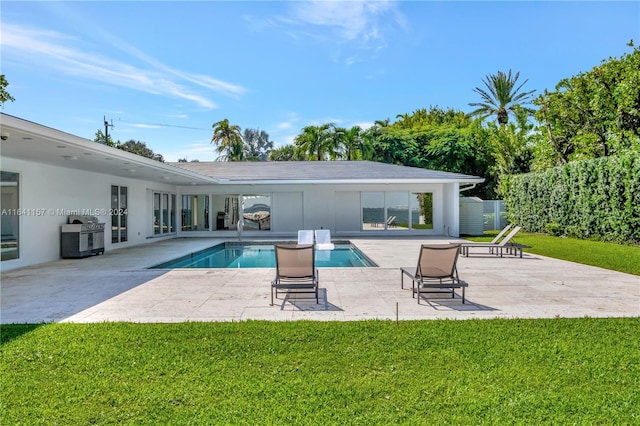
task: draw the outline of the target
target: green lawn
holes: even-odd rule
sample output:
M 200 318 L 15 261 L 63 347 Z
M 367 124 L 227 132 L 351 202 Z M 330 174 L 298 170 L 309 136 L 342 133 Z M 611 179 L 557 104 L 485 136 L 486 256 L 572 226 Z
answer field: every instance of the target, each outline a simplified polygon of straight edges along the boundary
M 73 424 L 383 424 L 638 424 L 640 420 L 640 318 L 612 319 L 585 319 L 432 321 L 278 322 L 134 324 L 129 323 L 21 325 L 2 326 L 0 425 Z
M 146 324 L 129 323 L 2 325 L 0 332 L 0 425 L 73 424 L 363 424 L 640 424 L 640 317 L 599 319 L 509 319 L 454 321 L 271 322 Z M 520 233 L 517 242 L 531 246 L 530 252 L 640 275 L 639 247 Z
M 640 247 L 636 246 L 597 241 L 593 241 L 551 236 L 544 234 L 525 233 L 520 231 L 512 241 L 532 247 L 524 250 L 526 252 L 604 268 L 632 274 L 640 275 Z M 468 240 L 479 241 L 490 241 L 498 232 L 486 232 L 484 237 L 469 237 Z

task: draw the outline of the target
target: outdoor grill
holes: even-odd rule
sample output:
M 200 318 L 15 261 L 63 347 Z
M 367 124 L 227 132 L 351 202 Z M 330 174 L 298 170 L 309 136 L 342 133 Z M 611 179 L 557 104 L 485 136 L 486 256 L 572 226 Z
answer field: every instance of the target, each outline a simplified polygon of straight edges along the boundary
M 68 217 L 68 224 L 61 225 L 61 258 L 79 258 L 104 253 L 104 233 L 105 223 L 99 223 L 97 218 L 93 216 L 88 216 L 72 215 Z

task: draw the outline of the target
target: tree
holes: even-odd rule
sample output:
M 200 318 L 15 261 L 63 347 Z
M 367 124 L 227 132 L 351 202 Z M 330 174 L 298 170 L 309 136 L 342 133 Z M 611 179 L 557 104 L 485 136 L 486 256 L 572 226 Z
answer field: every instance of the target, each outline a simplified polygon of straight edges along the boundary
M 540 107 L 535 117 L 540 124 L 542 142 L 536 146 L 535 166 L 538 170 L 564 164 L 574 160 L 588 159 L 619 154 L 631 149 L 640 150 L 640 48 L 636 48 L 629 54 L 624 55 L 619 59 L 611 58 L 589 71 L 560 81 L 553 92 L 546 91 L 533 102 Z
M 103 132 L 99 129 L 95 134 L 94 141 L 99 143 L 125 151 L 135 154 L 161 162 L 165 162 L 163 156 L 154 152 L 154 151 L 147 147 L 146 143 L 140 141 L 136 141 L 132 139 L 122 144 L 119 140 L 114 142 L 112 139 L 111 135 L 108 135 L 106 140 Z
M 486 76 L 483 80 L 487 90 L 477 87 L 473 90 L 480 95 L 483 102 L 469 103 L 470 106 L 479 107 L 468 115 L 474 117 L 478 116 L 483 120 L 490 116 L 495 115 L 497 122 L 501 125 L 506 125 L 509 120 L 509 114 L 514 113 L 514 107 L 519 106 L 530 114 L 534 114 L 534 110 L 525 106 L 530 104 L 530 97 L 536 90 L 519 93 L 522 88 L 528 81 L 528 79 L 516 87 L 516 84 L 519 77 L 519 71 L 513 77 L 510 69 L 507 74 L 501 71 L 496 74 Z
M 299 150 L 308 156 L 310 160 L 322 161 L 328 158 L 334 159 L 339 156 L 338 141 L 335 135 L 335 129 L 333 123 L 327 123 L 320 126 L 307 126 L 303 128 L 301 133 L 296 137 L 294 141 Z
M 242 161 L 244 158 L 244 148 L 241 133 L 241 128 L 237 125 L 230 125 L 228 118 L 212 124 L 214 131 L 212 138 L 211 143 L 215 143 L 218 153 L 222 154 L 217 159 L 221 161 Z
M 437 106 L 431 106 L 428 110 L 424 108 L 415 111 L 411 114 L 398 114 L 397 117 L 399 119 L 390 126 L 398 129 L 412 129 L 435 125 L 452 125 L 458 127 L 468 127 L 473 120 L 461 111 L 457 111 L 450 108 L 445 110 Z
M 119 143 L 116 148 L 135 154 L 148 158 L 161 162 L 165 162 L 163 156 L 154 152 L 154 151 L 147 147 L 146 143 L 140 141 L 136 141 L 132 139 L 122 144 Z
M 11 96 L 9 92 L 5 89 L 9 84 L 7 80 L 6 79 L 4 74 L 0 74 L 0 105 L 2 105 L 7 101 L 11 101 L 11 102 L 15 101 L 15 98 Z
M 243 136 L 245 153 L 248 160 L 259 161 L 265 161 L 268 159 L 270 151 L 274 148 L 274 142 L 269 140 L 269 135 L 265 130 L 252 129 L 246 128 Z
M 120 143 L 120 141 L 114 142 L 111 136 L 112 135 L 107 135 L 106 139 L 105 140 L 105 135 L 101 129 L 99 129 L 95 134 L 94 141 L 111 147 L 117 147 Z
M 269 161 L 298 161 L 305 160 L 304 156 L 301 156 L 299 151 L 295 145 L 291 144 L 287 144 L 277 148 L 273 148 L 269 153 Z
M 364 132 L 363 138 L 371 148 L 371 160 L 394 164 L 460 173 L 484 177 L 486 182 L 465 194 L 479 196 L 488 199 L 493 199 L 496 180 L 493 154 L 489 141 L 489 131 L 481 125 L 480 121 L 470 119 L 463 111 L 447 110 L 432 106 L 428 110 L 420 109 L 411 114 L 402 114 L 396 122 L 385 127 L 375 125 Z
M 344 128 L 336 128 L 336 136 L 341 147 L 342 153 L 342 157 L 347 160 L 356 160 L 362 158 L 363 147 L 364 141 L 362 135 L 362 129 L 356 125 L 347 130 Z

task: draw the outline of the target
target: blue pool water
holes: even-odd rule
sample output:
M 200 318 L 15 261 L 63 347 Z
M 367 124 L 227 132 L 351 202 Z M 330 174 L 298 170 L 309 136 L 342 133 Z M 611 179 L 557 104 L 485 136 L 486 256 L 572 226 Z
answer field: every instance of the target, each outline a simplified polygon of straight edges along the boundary
M 199 268 L 275 268 L 275 252 L 273 244 L 248 243 L 221 243 L 213 247 L 189 254 L 151 267 L 151 269 Z M 316 267 L 373 267 L 378 266 L 369 259 L 358 249 L 350 243 L 336 243 L 334 250 L 316 250 Z

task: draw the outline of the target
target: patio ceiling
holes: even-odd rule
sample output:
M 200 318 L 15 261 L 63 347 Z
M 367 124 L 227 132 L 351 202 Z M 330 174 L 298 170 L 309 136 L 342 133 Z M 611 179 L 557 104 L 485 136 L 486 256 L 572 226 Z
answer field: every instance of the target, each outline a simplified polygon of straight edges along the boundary
M 216 183 L 215 179 L 181 168 L 153 160 L 60 131 L 9 115 L 0 114 L 0 133 L 2 137 L 0 144 L 0 156 L 67 168 L 162 183 L 179 185 L 212 184 Z

